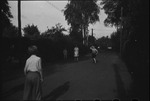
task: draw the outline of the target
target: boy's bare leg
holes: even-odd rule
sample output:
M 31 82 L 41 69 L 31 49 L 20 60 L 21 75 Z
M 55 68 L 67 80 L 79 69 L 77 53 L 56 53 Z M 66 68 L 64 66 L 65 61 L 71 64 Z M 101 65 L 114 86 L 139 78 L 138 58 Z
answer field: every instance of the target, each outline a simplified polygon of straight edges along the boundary
M 96 63 L 96 59 L 94 58 L 93 57 L 94 63 Z

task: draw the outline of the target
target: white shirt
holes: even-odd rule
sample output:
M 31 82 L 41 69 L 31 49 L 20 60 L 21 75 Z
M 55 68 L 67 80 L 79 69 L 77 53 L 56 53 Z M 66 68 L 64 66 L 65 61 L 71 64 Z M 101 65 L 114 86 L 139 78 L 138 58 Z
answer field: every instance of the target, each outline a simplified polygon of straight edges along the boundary
M 41 70 L 41 58 L 35 55 L 31 55 L 26 61 L 26 64 L 24 70 L 25 74 L 27 71 L 34 71 L 32 72 L 36 71 L 40 72 Z
M 79 49 L 80 48 L 76 47 L 74 49 L 74 55 L 75 57 L 79 55 Z

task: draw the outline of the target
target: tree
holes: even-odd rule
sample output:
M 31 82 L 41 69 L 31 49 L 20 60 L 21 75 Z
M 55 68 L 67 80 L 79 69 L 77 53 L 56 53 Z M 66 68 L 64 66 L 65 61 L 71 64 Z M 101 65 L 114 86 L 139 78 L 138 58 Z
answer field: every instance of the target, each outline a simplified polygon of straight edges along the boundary
M 121 18 L 121 8 L 120 1 L 118 0 L 102 0 L 101 5 L 103 5 L 103 8 L 101 9 L 104 9 L 106 14 L 108 15 L 104 22 L 105 26 L 110 26 L 108 25 L 114 26 L 112 25 L 117 26 L 119 25 L 121 21 L 120 16 Z
M 108 46 L 111 46 L 110 41 L 110 37 L 109 39 L 107 35 L 106 37 L 104 36 L 96 40 L 96 44 L 102 48 L 100 49 L 107 49 Z
M 87 35 L 86 35 L 87 33 L 86 32 L 88 28 L 88 26 L 90 23 L 93 24 L 97 21 L 99 21 L 99 17 L 98 15 L 100 11 L 98 5 L 96 4 L 97 2 L 97 0 L 84 0 L 86 1 L 82 0 L 81 1 L 75 0 L 70 0 L 70 1 L 66 6 L 64 12 L 65 18 L 67 21 L 69 25 L 70 23 L 71 27 L 71 31 L 75 31 L 74 32 L 75 35 L 72 36 L 76 36 L 76 33 L 81 32 L 83 36 L 83 40 Z
M 122 59 L 125 60 L 125 61 L 129 68 L 127 69 L 130 71 L 134 72 L 134 77 L 139 78 L 143 78 L 145 79 L 137 80 L 137 82 L 143 82 L 137 86 L 142 89 L 139 90 L 138 92 L 137 89 L 134 93 L 136 92 L 138 95 L 139 99 L 143 100 L 144 101 L 148 100 L 149 95 L 148 94 L 148 82 L 149 78 L 147 77 L 149 73 L 150 72 L 146 72 L 149 70 L 149 27 L 149 0 L 144 0 L 146 1 L 140 0 L 102 0 L 103 8 L 108 16 L 105 22 L 106 24 L 111 25 L 119 25 L 119 27 L 123 29 L 122 36 L 122 46 L 123 55 Z M 115 39 L 113 39 L 117 44 L 118 35 L 111 37 Z M 121 14 L 121 8 L 123 8 L 122 13 L 122 24 L 120 23 L 121 19 L 120 20 Z M 136 83 L 136 78 L 135 81 Z M 140 77 L 139 75 L 140 73 Z
M 114 26 L 121 28 L 122 25 L 123 31 L 122 36 L 121 38 L 123 39 L 122 46 L 129 38 L 130 40 L 130 41 L 134 42 L 134 40 L 138 40 L 140 46 L 140 43 L 142 47 L 137 47 L 140 49 L 148 50 L 148 36 L 149 36 L 148 32 L 148 28 L 149 24 L 148 25 L 149 17 L 149 11 L 148 6 L 149 8 L 148 2 L 150 1 L 146 0 L 145 2 L 141 0 L 102 0 L 101 5 L 103 5 L 103 9 L 104 9 L 106 14 L 108 15 L 104 23 L 109 26 L 109 25 Z M 122 20 L 123 23 L 121 25 L 121 13 L 122 13 Z M 121 11 L 121 8 L 123 8 L 122 12 Z M 145 34 L 140 34 L 143 33 Z M 143 41 L 144 40 L 146 41 Z
M 88 41 L 90 45 L 94 45 L 96 40 L 96 38 L 94 36 L 90 35 L 89 34 Z
M 58 23 L 50 29 L 47 30 L 43 33 L 42 34 L 43 38 L 44 37 L 50 38 L 54 40 L 58 40 L 64 36 L 63 31 L 68 31 L 59 23 Z
M 40 31 L 39 31 L 37 26 L 33 25 L 34 24 L 30 25 L 29 24 L 23 28 L 25 38 L 26 37 L 32 39 L 37 39 L 40 35 Z
M 18 28 L 12 24 L 9 25 L 11 26 L 6 27 L 3 32 L 3 37 L 15 38 L 19 36 L 18 33 Z
M 114 32 L 112 33 L 110 37 L 110 39 L 112 43 L 112 45 L 114 50 L 119 52 L 120 46 L 120 32 L 122 31 L 118 30 L 120 31 Z
M 1 37 L 3 32 L 4 30 L 4 29 L 10 25 L 10 18 L 12 18 L 13 17 L 10 11 L 10 8 L 7 0 L 1 0 L 0 3 L 0 17 L 1 21 L 0 19 L 1 27 L 1 31 L 0 29 Z

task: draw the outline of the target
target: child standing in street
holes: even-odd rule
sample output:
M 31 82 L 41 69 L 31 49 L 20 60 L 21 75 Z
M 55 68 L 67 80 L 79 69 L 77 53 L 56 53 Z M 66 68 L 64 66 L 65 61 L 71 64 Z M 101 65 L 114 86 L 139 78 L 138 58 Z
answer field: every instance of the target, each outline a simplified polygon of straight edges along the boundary
M 37 56 L 37 48 L 34 44 L 32 47 L 31 45 L 28 49 L 29 52 L 31 56 L 26 60 L 25 69 L 24 67 L 24 72 L 26 77 L 24 90 L 23 99 L 24 100 L 41 100 L 42 95 L 42 91 L 41 84 L 43 81 L 42 69 L 41 62 L 41 58 Z
M 90 48 L 92 52 L 92 59 L 95 64 L 97 62 L 96 57 L 98 53 L 98 50 L 93 46 L 90 47 Z
M 74 60 L 77 61 L 78 61 L 79 53 L 79 47 L 78 49 L 77 44 L 74 49 Z
M 67 60 L 67 51 L 66 47 L 63 51 L 64 56 L 64 60 Z

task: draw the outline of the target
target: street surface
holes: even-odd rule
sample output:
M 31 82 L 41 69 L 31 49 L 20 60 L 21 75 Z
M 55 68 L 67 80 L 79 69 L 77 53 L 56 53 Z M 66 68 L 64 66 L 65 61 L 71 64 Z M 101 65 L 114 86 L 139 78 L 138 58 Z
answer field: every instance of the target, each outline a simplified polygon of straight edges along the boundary
M 111 52 L 108 52 L 104 53 L 99 53 L 97 57 L 96 57 L 98 61 L 96 64 L 92 63 L 90 56 L 87 56 L 90 58 L 80 61 L 80 57 L 78 62 L 70 62 L 62 64 L 56 64 L 51 67 L 52 66 L 43 67 L 43 72 L 45 76 L 44 81 L 42 85 L 43 93 L 43 99 L 46 100 L 97 100 L 95 99 L 104 100 L 112 100 L 116 98 L 121 99 L 130 99 L 130 94 L 131 90 L 132 80 L 131 76 L 128 71 L 126 66 L 121 60 L 117 54 Z M 22 100 L 22 98 L 24 86 L 25 76 L 21 76 L 17 78 L 3 83 L 2 90 L 2 95 L 3 99 L 9 100 L 13 99 L 14 100 Z M 54 68 L 55 69 L 50 69 L 50 68 Z M 23 74 L 23 69 L 22 72 Z

